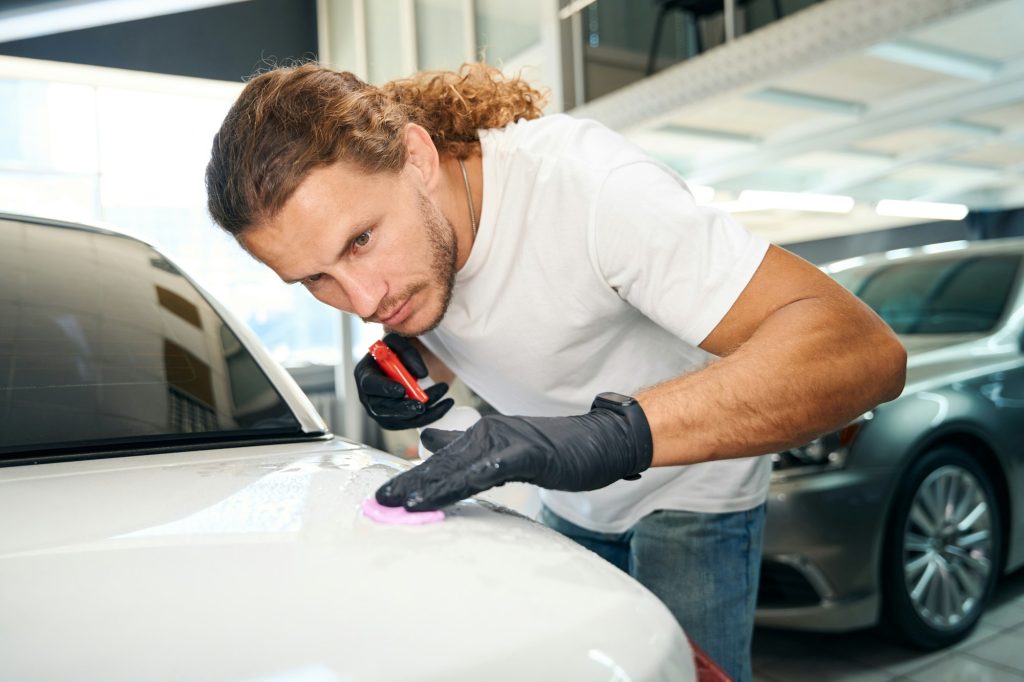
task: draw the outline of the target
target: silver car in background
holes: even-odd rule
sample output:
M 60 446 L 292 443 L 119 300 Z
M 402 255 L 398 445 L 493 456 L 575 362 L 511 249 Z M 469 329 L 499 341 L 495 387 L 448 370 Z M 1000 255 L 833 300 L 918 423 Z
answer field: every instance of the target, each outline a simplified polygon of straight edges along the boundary
M 965 638 L 979 620 L 999 576 L 1024 564 L 1024 356 L 1023 239 L 940 244 L 845 260 L 822 268 L 870 306 L 898 333 L 909 354 L 906 388 L 900 397 L 873 410 L 836 432 L 774 457 L 757 622 L 764 626 L 840 632 L 880 624 L 923 650 L 944 647 Z

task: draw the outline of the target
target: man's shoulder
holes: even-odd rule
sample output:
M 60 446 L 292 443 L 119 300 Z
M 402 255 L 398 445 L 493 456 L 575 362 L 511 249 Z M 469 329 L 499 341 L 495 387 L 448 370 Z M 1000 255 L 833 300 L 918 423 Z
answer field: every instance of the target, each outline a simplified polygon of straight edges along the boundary
M 551 113 L 533 119 L 521 118 L 517 119 L 504 127 L 494 130 L 506 132 L 510 134 L 529 135 L 535 135 L 556 132 L 564 132 L 591 126 L 603 126 L 596 121 L 563 113 Z
M 524 143 L 534 141 L 571 143 L 579 143 L 596 136 L 626 142 L 625 138 L 597 121 L 590 119 L 576 117 L 569 114 L 558 113 L 546 115 L 535 119 L 520 119 L 502 130 L 512 139 Z
M 645 152 L 621 135 L 595 120 L 577 117 L 567 114 L 551 114 L 535 119 L 522 119 L 502 129 L 492 131 L 495 140 L 504 150 L 548 157 L 559 157 L 569 161 L 577 161 L 592 171 L 606 170 L 625 164 L 649 159 Z

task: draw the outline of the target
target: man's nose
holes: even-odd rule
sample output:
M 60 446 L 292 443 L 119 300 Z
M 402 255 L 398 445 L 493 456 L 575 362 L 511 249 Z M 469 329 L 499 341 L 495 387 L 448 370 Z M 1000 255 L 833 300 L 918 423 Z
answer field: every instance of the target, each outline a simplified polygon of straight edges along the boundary
M 350 308 L 351 312 L 362 318 L 369 318 L 376 312 L 386 289 L 382 280 L 378 280 L 373 275 L 348 273 L 338 273 L 334 276 L 341 288 L 343 293 L 349 304 L 346 308 Z

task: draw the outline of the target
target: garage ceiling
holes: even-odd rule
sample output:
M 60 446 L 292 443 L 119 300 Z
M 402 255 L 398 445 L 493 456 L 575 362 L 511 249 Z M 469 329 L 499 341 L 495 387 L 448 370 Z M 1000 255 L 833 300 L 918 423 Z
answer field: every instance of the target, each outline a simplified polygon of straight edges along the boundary
M 743 213 L 743 222 L 776 242 L 785 243 L 924 222 L 921 217 L 880 216 L 875 205 L 886 199 L 965 204 L 972 210 L 1015 208 L 1024 204 L 1024 0 L 912 0 L 868 2 L 861 0 L 828 0 L 573 111 L 606 122 L 681 172 L 691 183 L 703 187 L 704 199 Z M 846 196 L 855 200 L 849 212 L 830 213 L 776 208 L 772 201 L 752 201 L 744 189 Z

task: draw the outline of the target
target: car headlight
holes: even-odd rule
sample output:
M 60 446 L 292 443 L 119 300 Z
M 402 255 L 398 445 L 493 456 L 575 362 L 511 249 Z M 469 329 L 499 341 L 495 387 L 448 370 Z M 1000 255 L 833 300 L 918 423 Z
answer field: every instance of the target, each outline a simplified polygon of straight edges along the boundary
M 841 468 L 844 466 L 850 448 L 865 424 L 873 418 L 873 413 L 869 411 L 838 430 L 824 435 L 801 446 L 771 455 L 773 473 L 780 477 L 813 473 Z

